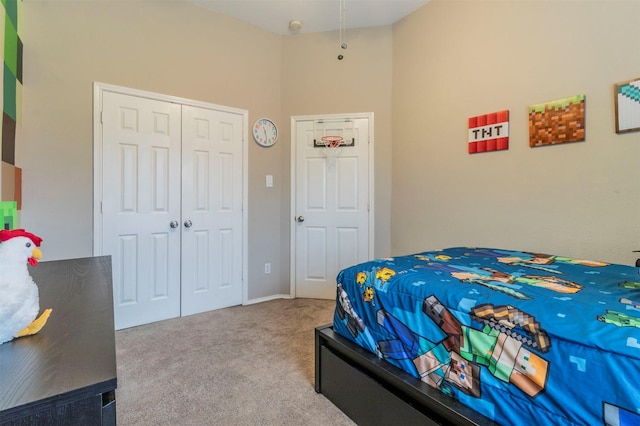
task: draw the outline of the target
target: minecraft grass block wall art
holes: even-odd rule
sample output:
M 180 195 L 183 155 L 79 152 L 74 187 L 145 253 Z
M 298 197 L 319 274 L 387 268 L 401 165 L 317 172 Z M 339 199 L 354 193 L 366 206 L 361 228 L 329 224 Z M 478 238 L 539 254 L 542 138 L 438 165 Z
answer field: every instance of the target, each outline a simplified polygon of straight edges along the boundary
M 544 103 L 534 105 L 529 107 L 529 143 L 530 147 L 544 146 L 570 142 L 577 142 L 585 140 L 585 106 L 586 98 L 584 94 L 574 96 Z
M 614 85 L 615 101 L 616 133 L 621 133 L 635 131 L 640 131 L 640 78 L 620 83 Z
M 509 146 L 509 110 L 505 110 L 468 118 L 468 150 L 469 154 L 492 151 L 507 150 Z

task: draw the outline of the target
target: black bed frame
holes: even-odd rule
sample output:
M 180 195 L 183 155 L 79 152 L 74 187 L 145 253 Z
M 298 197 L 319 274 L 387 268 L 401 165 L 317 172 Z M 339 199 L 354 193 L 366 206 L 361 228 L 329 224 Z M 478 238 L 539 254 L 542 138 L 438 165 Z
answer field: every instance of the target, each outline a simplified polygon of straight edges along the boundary
M 315 328 L 315 391 L 322 394 L 359 425 L 497 425 L 495 423 L 464 405 L 399 369 L 334 332 L 333 323 Z

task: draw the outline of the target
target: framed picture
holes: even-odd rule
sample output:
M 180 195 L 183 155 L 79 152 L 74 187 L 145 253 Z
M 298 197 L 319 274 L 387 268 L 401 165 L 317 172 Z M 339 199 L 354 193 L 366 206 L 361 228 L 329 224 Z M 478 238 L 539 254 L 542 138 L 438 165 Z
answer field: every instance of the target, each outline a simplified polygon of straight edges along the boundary
M 614 84 L 615 108 L 615 113 L 616 133 L 622 133 L 640 130 L 640 78 L 636 79 Z
M 585 108 L 586 98 L 584 94 L 574 96 L 534 105 L 529 107 L 529 143 L 530 147 L 544 146 L 572 142 L 585 141 Z

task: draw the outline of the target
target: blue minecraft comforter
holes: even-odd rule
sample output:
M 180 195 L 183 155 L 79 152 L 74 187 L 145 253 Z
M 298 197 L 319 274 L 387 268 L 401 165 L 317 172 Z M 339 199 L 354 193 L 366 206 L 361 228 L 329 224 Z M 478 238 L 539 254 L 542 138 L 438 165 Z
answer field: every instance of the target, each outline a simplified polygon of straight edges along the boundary
M 640 276 L 634 267 L 541 254 L 494 249 L 458 247 L 406 256 L 374 260 L 344 269 L 338 275 L 334 330 L 340 334 L 491 419 L 501 424 L 537 424 L 640 425 Z

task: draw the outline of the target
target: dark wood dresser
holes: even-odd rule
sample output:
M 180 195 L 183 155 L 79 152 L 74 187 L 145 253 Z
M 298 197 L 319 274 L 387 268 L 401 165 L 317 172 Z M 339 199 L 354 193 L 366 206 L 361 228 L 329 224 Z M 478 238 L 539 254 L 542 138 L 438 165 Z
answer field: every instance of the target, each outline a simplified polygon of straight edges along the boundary
M 117 384 L 112 289 L 112 269 L 110 256 L 88 258 L 43 262 L 28 269 L 39 289 L 41 311 L 50 307 L 54 310 L 44 328 L 36 335 L 15 339 L 0 346 L 0 425 L 116 425 L 115 391 Z

